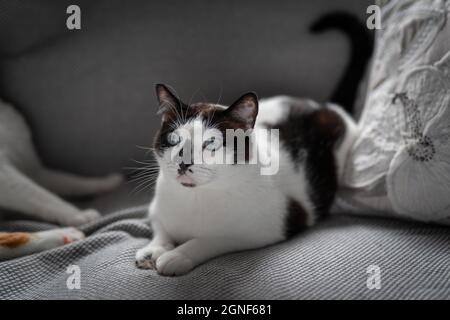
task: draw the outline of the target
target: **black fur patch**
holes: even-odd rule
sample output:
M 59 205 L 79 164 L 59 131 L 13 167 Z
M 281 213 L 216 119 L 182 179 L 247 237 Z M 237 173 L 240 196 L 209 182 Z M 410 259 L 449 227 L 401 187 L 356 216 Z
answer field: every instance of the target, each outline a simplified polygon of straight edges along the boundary
M 285 229 L 284 233 L 286 238 L 290 238 L 298 233 L 307 227 L 307 214 L 303 207 L 302 207 L 300 203 L 293 199 L 289 198 L 287 206 L 287 212 L 285 224 Z
M 308 181 L 309 188 L 308 192 L 314 206 L 314 214 L 319 218 L 327 214 L 333 202 L 338 187 L 336 162 L 334 154 L 334 149 L 340 142 L 345 133 L 345 123 L 335 111 L 324 106 L 320 108 L 316 108 L 305 100 L 300 100 L 295 104 L 290 106 L 290 113 L 287 119 L 270 127 L 279 129 L 280 137 L 280 141 L 289 152 L 297 168 L 301 165 L 305 166 L 306 170 L 305 174 Z M 296 228 L 289 226 L 293 220 L 291 212 L 293 210 L 288 209 L 286 224 L 286 229 L 291 230 Z
M 177 128 L 172 127 L 177 121 L 186 122 L 200 116 L 204 122 L 214 126 L 223 134 L 223 146 L 225 147 L 234 143 L 234 147 L 235 159 L 234 164 L 238 163 L 238 158 L 242 157 L 238 153 L 236 141 L 227 141 L 226 129 L 236 130 L 241 129 L 245 131 L 254 126 L 254 120 L 249 127 L 248 123 L 235 118 L 230 112 L 229 108 L 208 103 L 195 103 L 188 106 L 181 101 L 177 102 L 177 108 L 168 108 L 165 112 L 160 130 L 157 133 L 155 137 L 153 146 L 156 153 L 160 156 L 162 156 L 165 150 L 171 147 L 167 140 L 168 135 Z M 249 139 L 246 139 L 245 144 L 245 154 L 243 155 L 244 159 L 240 159 L 248 162 L 249 158 L 250 143 Z M 256 114 L 254 116 L 256 119 Z

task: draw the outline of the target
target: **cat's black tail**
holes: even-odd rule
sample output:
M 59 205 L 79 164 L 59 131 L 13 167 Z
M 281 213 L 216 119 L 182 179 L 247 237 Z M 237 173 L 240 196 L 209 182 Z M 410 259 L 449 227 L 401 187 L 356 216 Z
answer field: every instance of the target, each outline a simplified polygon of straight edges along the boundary
M 330 30 L 335 29 L 339 30 L 348 36 L 350 40 L 351 48 L 350 57 L 343 75 L 341 77 L 338 84 L 329 100 L 331 102 L 339 104 L 350 113 L 352 113 L 360 82 L 364 75 L 365 71 L 373 50 L 373 35 L 365 25 L 354 15 L 344 12 L 333 12 L 324 15 L 311 25 L 310 31 L 314 33 L 321 33 Z

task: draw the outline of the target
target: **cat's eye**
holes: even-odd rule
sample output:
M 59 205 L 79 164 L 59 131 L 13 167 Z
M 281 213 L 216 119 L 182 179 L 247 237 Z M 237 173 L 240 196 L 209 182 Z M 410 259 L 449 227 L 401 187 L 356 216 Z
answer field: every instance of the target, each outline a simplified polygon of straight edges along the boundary
M 210 151 L 214 151 L 219 150 L 222 145 L 222 141 L 221 143 L 220 139 L 216 139 L 215 137 L 212 137 L 205 141 L 204 140 L 203 147 L 206 149 Z
M 180 135 L 174 132 L 172 132 L 167 135 L 167 139 L 168 143 L 172 146 L 174 146 L 180 143 L 181 139 Z

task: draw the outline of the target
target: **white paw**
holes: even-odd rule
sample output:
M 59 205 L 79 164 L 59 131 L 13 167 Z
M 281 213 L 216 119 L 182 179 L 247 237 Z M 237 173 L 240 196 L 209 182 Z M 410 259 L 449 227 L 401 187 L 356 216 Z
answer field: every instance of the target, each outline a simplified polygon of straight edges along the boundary
M 85 237 L 84 233 L 77 229 L 72 227 L 67 228 L 62 228 L 49 230 L 36 233 L 37 237 L 49 243 L 54 243 L 54 247 L 70 243 L 84 239 Z
M 169 276 L 176 276 L 185 274 L 193 269 L 194 265 L 192 260 L 184 255 L 174 250 L 165 253 L 160 256 L 156 261 L 156 268 L 158 273 L 162 275 Z
M 78 214 L 71 215 L 63 218 L 61 222 L 62 225 L 73 226 L 78 226 L 91 222 L 100 218 L 101 217 L 100 213 L 96 210 L 92 209 L 87 209 L 89 210 L 85 210 Z
M 56 230 L 56 232 L 61 234 L 63 241 L 64 244 L 68 244 L 77 241 L 84 239 L 85 237 L 84 233 L 77 229 L 72 227 L 68 227 L 70 228 L 65 228 Z
M 136 267 L 143 269 L 156 269 L 156 260 L 163 254 L 169 250 L 173 249 L 173 245 L 169 244 L 164 246 L 158 245 L 153 245 L 151 244 L 137 251 L 136 256 Z

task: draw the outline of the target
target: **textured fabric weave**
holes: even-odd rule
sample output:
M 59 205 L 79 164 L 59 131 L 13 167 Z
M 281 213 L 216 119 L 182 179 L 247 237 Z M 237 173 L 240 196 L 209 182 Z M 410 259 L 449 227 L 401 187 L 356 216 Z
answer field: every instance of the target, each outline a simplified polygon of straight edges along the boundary
M 34 255 L 0 263 L 0 299 L 237 299 L 446 299 L 450 299 L 450 229 L 443 227 L 373 218 L 334 216 L 289 241 L 261 249 L 230 254 L 212 260 L 182 277 L 161 277 L 151 270 L 140 270 L 135 267 L 134 258 L 136 250 L 146 244 L 152 233 L 144 218 L 145 207 L 136 207 L 109 215 L 102 220 L 83 228 L 90 235 L 86 240 Z M 81 272 L 81 289 L 68 290 L 66 283 L 69 276 L 66 269 L 71 265 L 79 265 Z M 3 230 L 35 230 L 48 228 L 48 225 L 31 222 L 11 222 L 0 225 Z M 381 289 L 368 289 L 366 283 L 369 275 L 366 269 L 371 265 L 377 265 L 381 271 Z

